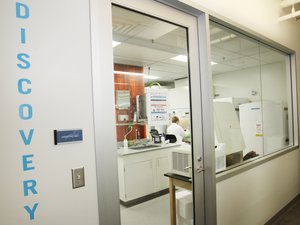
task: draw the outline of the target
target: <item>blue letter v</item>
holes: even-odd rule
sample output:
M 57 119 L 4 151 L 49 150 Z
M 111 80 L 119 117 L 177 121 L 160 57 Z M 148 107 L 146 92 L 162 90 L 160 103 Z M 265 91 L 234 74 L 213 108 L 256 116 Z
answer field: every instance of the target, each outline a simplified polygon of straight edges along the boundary
M 35 129 L 31 129 L 27 137 L 26 136 L 24 132 L 24 130 L 19 130 L 19 132 L 22 138 L 24 144 L 26 145 L 30 145 L 34 130 Z

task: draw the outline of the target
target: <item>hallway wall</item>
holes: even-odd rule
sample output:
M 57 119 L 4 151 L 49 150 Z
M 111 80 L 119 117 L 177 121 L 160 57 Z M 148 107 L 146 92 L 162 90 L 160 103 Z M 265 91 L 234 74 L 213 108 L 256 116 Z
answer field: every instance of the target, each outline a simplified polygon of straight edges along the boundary
M 1 16 L 0 25 L 1 32 L 0 51 L 1 114 L 0 118 L 1 154 L 0 163 L 2 172 L 0 192 L 0 224 L 6 225 L 33 224 L 51 225 L 55 224 L 92 225 L 98 224 L 98 214 L 94 142 L 92 94 L 89 0 L 76 1 L 68 0 L 34 1 L 23 0 L 17 1 L 2 0 L 0 4 L 0 12 Z M 78 143 L 54 145 L 54 129 L 83 129 L 83 141 Z M 85 187 L 72 189 L 71 168 L 76 168 L 84 165 L 85 173 Z
M 299 173 L 300 169 L 298 159 L 299 155 L 297 150 L 290 153 L 235 176 L 223 181 L 217 183 L 217 213 L 218 225 L 261 225 L 266 223 L 270 218 L 299 194 Z
M 35 1 L 21 0 L 17 1 L 1 0 L 0 5 L 0 14 L 4 19 L 0 20 L 1 37 L 0 50 L 1 114 L 0 118 L 1 154 L 0 163 L 3 174 L 0 190 L 0 224 L 6 225 L 33 224 L 51 225 L 56 224 L 71 225 L 97 225 L 99 220 L 98 215 L 94 136 L 92 93 L 89 1 L 54 0 L 50 1 Z M 299 150 L 293 152 L 217 184 L 218 210 L 219 225 L 258 224 L 264 222 L 299 193 Z M 184 1 L 201 9 L 205 7 L 210 11 L 221 15 L 299 52 L 300 48 L 297 38 L 300 34 L 298 22 L 292 21 L 277 23 L 276 19 L 280 13 L 279 2 L 275 0 L 262 1 L 258 0 L 246 1 L 230 0 L 226 1 L 210 0 Z M 54 129 L 83 129 L 83 141 L 78 143 L 54 145 Z M 85 166 L 85 188 L 72 189 L 71 168 Z M 111 19 L 97 15 L 105 22 Z M 110 172 L 102 170 L 101 178 Z M 105 208 L 109 203 L 109 196 L 101 196 L 107 198 L 108 204 L 101 207 Z M 110 189 L 111 183 L 106 183 L 106 189 Z M 103 212 L 110 211 L 108 206 Z M 300 67 L 298 62 L 298 72 Z

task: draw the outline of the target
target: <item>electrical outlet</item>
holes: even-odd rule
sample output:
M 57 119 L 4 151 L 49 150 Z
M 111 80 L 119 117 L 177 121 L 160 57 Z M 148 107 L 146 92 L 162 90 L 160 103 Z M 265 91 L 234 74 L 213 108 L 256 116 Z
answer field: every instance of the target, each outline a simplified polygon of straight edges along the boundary
M 85 167 L 80 167 L 78 168 L 72 168 L 72 179 L 73 189 L 85 186 L 84 168 Z

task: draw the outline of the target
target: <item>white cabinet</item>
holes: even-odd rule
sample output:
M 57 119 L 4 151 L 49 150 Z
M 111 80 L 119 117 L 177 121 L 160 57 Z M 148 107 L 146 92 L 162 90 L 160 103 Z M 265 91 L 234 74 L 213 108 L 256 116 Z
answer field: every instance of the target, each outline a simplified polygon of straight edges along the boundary
M 119 184 L 119 189 L 120 199 L 123 203 L 146 196 L 150 194 L 155 193 L 168 188 L 168 179 L 164 175 L 165 173 L 170 172 L 170 148 L 165 148 L 163 149 L 155 150 L 137 153 L 136 154 L 120 155 L 118 157 Z
M 157 190 L 162 190 L 166 188 L 168 188 L 168 178 L 164 176 L 164 174 L 170 172 L 170 157 L 168 156 L 164 156 L 166 157 L 160 157 L 156 159 L 156 172 Z
M 133 199 L 150 194 L 153 192 L 154 186 L 154 176 L 153 171 L 152 160 L 145 160 L 147 161 L 143 161 L 130 164 L 124 166 L 124 170 L 125 196 L 126 199 Z

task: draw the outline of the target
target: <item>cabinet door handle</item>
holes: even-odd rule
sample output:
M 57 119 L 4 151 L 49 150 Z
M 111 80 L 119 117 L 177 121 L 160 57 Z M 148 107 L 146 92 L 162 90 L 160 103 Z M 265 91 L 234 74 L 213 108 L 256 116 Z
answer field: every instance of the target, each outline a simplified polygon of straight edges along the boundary
M 186 171 L 192 168 L 191 166 L 188 166 L 183 169 Z

